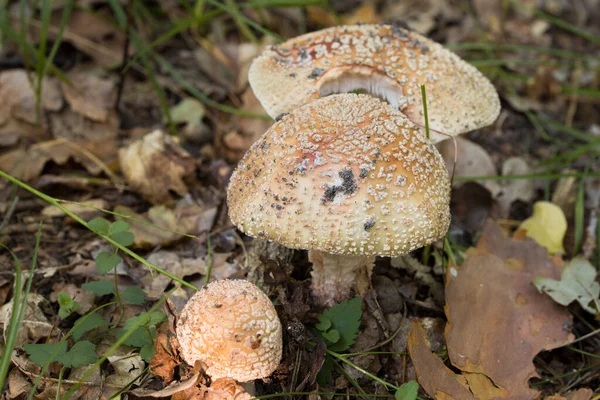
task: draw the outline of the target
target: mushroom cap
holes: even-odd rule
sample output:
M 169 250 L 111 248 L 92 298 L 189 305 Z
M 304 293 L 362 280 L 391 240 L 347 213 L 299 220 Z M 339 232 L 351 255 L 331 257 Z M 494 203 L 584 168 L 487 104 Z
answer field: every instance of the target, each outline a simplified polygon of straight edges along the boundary
M 387 103 L 369 95 L 339 94 L 322 98 L 296 109 L 276 123 L 251 147 L 232 175 L 228 189 L 229 216 L 235 225 L 248 235 L 277 242 L 291 248 L 317 250 L 335 254 L 375 256 L 393 256 L 403 254 L 441 238 L 449 227 L 450 182 L 444 161 L 435 148 L 418 132 L 420 128 Z
M 300 36 L 278 45 L 268 47 L 253 63 L 249 71 L 249 81 L 257 97 L 267 112 L 274 118 L 325 95 L 363 89 L 374 95 L 385 98 L 416 124 L 425 125 L 420 85 L 426 86 L 429 126 L 433 130 L 431 138 L 437 141 L 491 124 L 499 114 L 500 104 L 497 92 L 488 79 L 475 68 L 439 44 L 419 34 L 395 26 L 383 25 L 368 25 L 340 26 L 318 31 Z
M 227 377 L 244 382 L 269 376 L 279 365 L 282 353 L 282 328 L 274 307 L 268 297 L 255 284 L 242 280 L 222 280 L 212 282 L 194 294 L 183 309 L 177 324 L 177 337 L 181 347 L 182 356 L 187 363 L 193 366 L 198 361 L 202 361 L 206 366 L 206 373 L 214 380 Z

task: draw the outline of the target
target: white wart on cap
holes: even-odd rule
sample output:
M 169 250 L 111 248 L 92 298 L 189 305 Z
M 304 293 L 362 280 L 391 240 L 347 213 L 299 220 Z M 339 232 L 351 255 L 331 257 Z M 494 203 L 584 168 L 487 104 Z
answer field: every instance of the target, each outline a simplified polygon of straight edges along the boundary
M 420 85 L 426 86 L 429 123 L 432 130 L 431 137 L 436 142 L 448 137 L 437 132 L 454 135 L 466 132 L 491 124 L 499 114 L 500 104 L 497 92 L 487 78 L 474 67 L 440 45 L 423 36 L 395 26 L 383 25 L 356 25 L 334 27 L 300 36 L 278 45 L 269 47 L 253 63 L 249 72 L 249 81 L 257 97 L 267 112 L 274 118 L 291 111 L 302 105 L 329 94 L 346 92 L 361 89 L 386 100 L 401 111 L 416 124 L 425 125 Z
M 273 305 L 269 299 L 260 289 L 250 282 L 242 280 L 222 280 L 212 282 L 194 294 L 183 309 L 177 325 L 177 337 L 180 344 L 183 358 L 190 365 L 194 366 L 197 361 L 201 361 L 206 368 L 206 373 L 214 380 L 221 378 L 231 378 L 240 382 L 245 382 L 266 377 L 272 374 L 279 364 L 282 356 L 282 335 L 281 324 Z
M 325 97 L 298 108 L 273 125 L 249 150 L 232 175 L 228 191 L 229 216 L 238 228 L 248 235 L 277 242 L 291 248 L 316 250 L 332 254 L 364 256 L 396 256 L 433 242 L 442 237 L 448 229 L 450 218 L 449 208 L 450 184 L 444 161 L 435 148 L 426 141 L 416 125 L 387 103 L 368 95 L 342 94 Z

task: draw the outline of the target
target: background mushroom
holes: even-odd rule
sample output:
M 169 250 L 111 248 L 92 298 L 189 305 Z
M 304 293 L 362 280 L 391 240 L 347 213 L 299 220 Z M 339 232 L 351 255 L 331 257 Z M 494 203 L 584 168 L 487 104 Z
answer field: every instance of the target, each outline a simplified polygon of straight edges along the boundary
M 282 332 L 281 325 L 274 307 L 269 299 L 260 289 L 250 282 L 242 280 L 222 280 L 212 282 L 194 294 L 183 309 L 177 325 L 177 337 L 179 341 L 183 358 L 190 365 L 194 366 L 197 361 L 201 361 L 206 369 L 206 373 L 214 380 L 221 378 L 231 378 L 243 383 L 269 376 L 279 365 L 282 353 Z
M 406 253 L 441 238 L 448 229 L 450 218 L 449 209 L 450 185 L 445 163 L 435 148 L 425 140 L 418 127 L 387 103 L 368 95 L 340 94 L 322 98 L 296 109 L 276 123 L 250 149 L 233 173 L 228 190 L 229 217 L 242 231 L 251 236 L 274 241 L 294 249 L 309 249 L 309 256 L 313 263 L 312 286 L 317 301 L 325 306 L 346 298 L 352 288 L 359 292 L 367 288 L 375 256 L 395 256 Z
M 500 103 L 496 90 L 486 77 L 475 68 L 437 43 L 419 34 L 398 27 L 383 25 L 370 25 L 339 26 L 299 36 L 281 44 L 268 47 L 253 63 L 249 72 L 249 81 L 257 97 L 267 112 L 275 118 L 315 99 L 334 93 L 341 93 L 361 89 L 386 100 L 418 125 L 425 126 L 420 85 L 426 85 L 429 120 L 432 139 L 436 142 L 448 137 L 437 132 L 455 135 L 491 124 L 499 115 Z

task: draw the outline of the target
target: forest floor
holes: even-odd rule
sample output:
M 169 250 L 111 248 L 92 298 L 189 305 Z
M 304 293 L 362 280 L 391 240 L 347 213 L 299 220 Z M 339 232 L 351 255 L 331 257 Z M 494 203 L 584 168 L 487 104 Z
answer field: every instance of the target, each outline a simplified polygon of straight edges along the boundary
M 237 1 L 195 0 L 168 1 L 67 0 L 0 4 L 0 321 L 0 381 L 1 399 L 206 398 L 211 380 L 182 361 L 174 335 L 174 321 L 190 296 L 207 282 L 222 279 L 249 279 L 272 298 L 285 330 L 282 363 L 269 378 L 253 382 L 256 396 L 339 396 L 416 398 L 416 380 L 421 398 L 600 399 L 600 287 L 597 276 L 600 263 L 600 1 L 596 0 L 509 0 Z M 226 190 L 232 172 L 249 147 L 273 125 L 248 85 L 248 67 L 267 45 L 330 26 L 358 23 L 398 24 L 445 45 L 483 72 L 499 91 L 502 109 L 499 118 L 491 125 L 436 145 L 454 174 L 451 206 L 452 224 L 444 240 L 400 258 L 378 257 L 369 288 L 359 303 L 350 301 L 325 312 L 311 300 L 308 253 L 258 241 L 239 232 L 228 217 Z M 336 346 L 322 320 L 331 320 L 349 346 Z

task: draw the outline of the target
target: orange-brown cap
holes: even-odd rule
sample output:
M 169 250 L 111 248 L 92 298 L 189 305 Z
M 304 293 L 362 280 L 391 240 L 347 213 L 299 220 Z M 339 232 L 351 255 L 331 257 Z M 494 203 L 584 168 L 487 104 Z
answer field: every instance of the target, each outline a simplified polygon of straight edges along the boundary
M 269 299 L 260 289 L 250 282 L 242 280 L 222 280 L 212 282 L 192 296 L 184 308 L 177 325 L 177 337 L 179 341 L 183 358 L 189 365 L 195 365 L 196 361 L 202 361 L 206 366 L 206 373 L 214 380 L 227 377 L 241 382 L 245 382 L 269 376 L 279 365 L 282 353 L 282 332 L 281 325 L 274 307 Z
M 394 256 L 405 253 L 441 238 L 448 229 L 450 218 L 449 210 L 450 186 L 448 174 L 442 157 L 412 122 L 387 103 L 368 95 L 340 94 L 319 99 L 294 110 L 272 126 L 249 150 L 232 175 L 228 191 L 229 216 L 235 225 L 248 235 L 278 242 L 290 248 L 318 250 L 333 254 Z
M 491 124 L 499 115 L 500 103 L 495 87 L 478 70 L 439 44 L 423 36 L 395 26 L 383 25 L 356 25 L 335 27 L 303 35 L 278 45 L 268 47 L 253 63 L 249 72 L 249 81 L 257 97 L 267 112 L 275 118 L 317 98 L 333 93 L 349 92 L 360 88 L 385 99 L 419 125 L 425 126 L 420 85 L 425 85 L 427 94 L 428 117 L 434 142 L 448 138 L 434 131 L 455 135 Z

